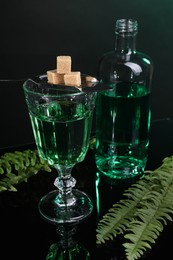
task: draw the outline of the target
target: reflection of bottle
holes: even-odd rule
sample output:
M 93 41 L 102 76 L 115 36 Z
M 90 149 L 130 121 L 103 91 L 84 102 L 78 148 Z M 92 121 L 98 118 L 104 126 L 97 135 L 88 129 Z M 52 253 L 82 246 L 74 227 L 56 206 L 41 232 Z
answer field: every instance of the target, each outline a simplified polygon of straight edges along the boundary
M 137 21 L 130 19 L 129 20 L 121 19 L 116 22 L 116 49 L 113 51 L 105 54 L 101 59 L 99 63 L 98 74 L 98 78 L 102 84 L 106 84 L 110 86 L 110 90 L 99 92 L 97 97 L 96 110 L 96 135 L 97 139 L 96 148 L 96 163 L 99 171 L 109 177 L 117 179 L 124 179 L 133 177 L 142 174 L 146 166 L 149 141 L 150 115 L 150 94 L 153 69 L 152 62 L 149 57 L 142 53 L 136 51 L 135 45 L 136 41 L 136 36 L 138 29 Z

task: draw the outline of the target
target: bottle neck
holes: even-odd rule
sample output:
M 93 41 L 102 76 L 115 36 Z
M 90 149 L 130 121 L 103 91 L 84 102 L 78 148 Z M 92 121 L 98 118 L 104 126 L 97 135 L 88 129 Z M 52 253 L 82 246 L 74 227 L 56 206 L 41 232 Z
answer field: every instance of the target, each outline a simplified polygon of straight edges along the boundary
M 126 33 L 128 34 L 122 33 L 124 34 L 117 34 L 116 37 L 115 48 L 118 52 L 125 53 L 130 53 L 135 51 L 136 49 L 136 34 L 130 33 L 132 34 Z

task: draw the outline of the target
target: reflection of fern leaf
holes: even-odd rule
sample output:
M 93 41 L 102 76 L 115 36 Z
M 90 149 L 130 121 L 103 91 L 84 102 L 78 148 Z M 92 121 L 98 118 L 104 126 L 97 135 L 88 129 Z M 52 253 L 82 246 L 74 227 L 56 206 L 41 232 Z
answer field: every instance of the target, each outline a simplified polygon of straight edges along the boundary
M 42 170 L 50 172 L 51 170 L 47 162 L 40 158 L 37 149 L 33 151 L 29 149 L 21 152 L 20 151 L 16 151 L 13 153 L 6 153 L 2 156 L 0 158 L 0 192 L 3 191 L 7 190 L 12 191 L 16 191 L 16 189 L 15 185 L 23 181 L 27 181 L 27 179 L 31 176 L 35 174 L 39 171 Z
M 173 211 L 173 156 L 164 159 L 163 164 L 159 168 L 152 172 L 148 172 L 148 174 L 133 185 L 123 194 L 130 199 L 125 199 L 114 205 L 99 223 L 98 226 L 97 243 L 101 243 L 113 238 L 117 235 L 119 230 L 118 225 L 122 226 L 121 233 L 124 233 L 124 238 L 127 240 L 124 244 L 126 255 L 128 260 L 133 260 L 137 259 L 153 244 L 160 234 L 168 221 L 172 221 Z M 122 216 L 121 223 L 119 220 L 121 215 Z M 114 212 L 111 216 L 109 212 Z M 134 204 L 138 201 L 138 203 Z

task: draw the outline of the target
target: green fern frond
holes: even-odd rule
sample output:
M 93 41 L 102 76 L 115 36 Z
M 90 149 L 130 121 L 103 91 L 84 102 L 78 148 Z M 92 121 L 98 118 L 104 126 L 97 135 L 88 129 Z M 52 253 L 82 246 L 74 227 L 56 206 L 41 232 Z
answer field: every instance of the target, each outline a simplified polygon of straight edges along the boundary
M 129 258 L 127 259 L 131 260 L 135 259 L 136 255 L 142 255 L 144 250 L 145 252 L 148 248 L 151 249 L 151 244 L 155 244 L 155 241 L 163 230 L 163 226 L 162 223 L 155 218 L 155 215 L 157 211 L 157 206 L 152 208 L 139 209 L 137 215 L 138 219 L 141 219 L 132 221 L 130 226 L 128 230 L 127 229 L 127 234 L 124 235 L 124 238 L 130 240 L 122 245 L 125 247 L 126 256 Z
M 133 184 L 127 191 L 125 191 L 123 195 L 128 198 L 126 199 L 120 200 L 120 202 L 113 205 L 114 206 L 110 209 L 109 209 L 108 213 L 104 215 L 102 220 L 99 221 L 97 229 L 97 242 L 98 244 L 103 243 L 111 237 L 116 237 L 119 233 L 124 233 L 133 219 L 135 213 L 139 206 L 141 201 L 151 189 L 152 188 L 145 179 L 140 179 L 142 180 L 138 183 Z
M 97 233 L 97 242 L 98 244 L 107 242 L 106 240 L 112 239 L 120 233 L 123 234 L 126 241 L 123 245 L 124 246 L 126 255 L 128 260 L 134 260 L 139 258 L 149 248 L 155 243 L 157 238 L 163 230 L 164 226 L 170 221 L 172 221 L 173 211 L 173 156 L 164 159 L 162 165 L 157 169 L 153 171 L 147 171 L 146 175 L 124 192 L 124 196 L 127 197 L 114 205 L 113 206 L 98 224 Z
M 16 151 L 12 153 L 6 153 L 2 156 L 0 158 L 0 192 L 7 190 L 12 191 L 17 191 L 16 187 L 15 186 L 19 183 L 23 181 L 27 181 L 28 178 L 33 175 L 37 173 L 39 172 L 37 171 L 43 170 L 49 172 L 51 171 L 51 169 L 47 162 L 40 158 L 37 150 L 31 151 L 33 150 L 27 149 L 29 150 L 21 151 Z

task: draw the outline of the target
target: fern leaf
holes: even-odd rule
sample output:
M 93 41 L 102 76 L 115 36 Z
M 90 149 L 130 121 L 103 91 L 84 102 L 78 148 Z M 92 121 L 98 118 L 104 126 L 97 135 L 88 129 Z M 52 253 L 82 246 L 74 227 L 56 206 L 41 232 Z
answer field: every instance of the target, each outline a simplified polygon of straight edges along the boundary
M 0 192 L 3 191 L 7 190 L 12 191 L 17 191 L 16 187 L 15 186 L 19 183 L 23 181 L 25 181 L 31 176 L 41 170 L 43 170 L 49 172 L 51 171 L 51 169 L 47 162 L 40 158 L 37 150 L 31 151 L 33 150 L 27 149 L 29 150 L 21 151 L 16 151 L 13 153 L 6 153 L 2 156 L 0 158 Z
M 145 180 L 141 180 L 141 182 L 137 187 L 136 183 L 123 194 L 128 198 L 122 200 L 121 199 L 119 203 L 113 205 L 113 207 L 109 210 L 107 214 L 103 216 L 103 219 L 99 221 L 97 229 L 97 244 L 103 243 L 110 238 L 111 239 L 121 233 L 121 234 L 125 232 L 133 218 L 134 214 L 138 207 L 141 200 L 150 189 L 151 187 L 147 184 Z
M 106 240 L 112 239 L 120 233 L 124 235 L 125 243 L 123 244 L 125 251 L 128 260 L 135 260 L 141 257 L 145 251 L 153 245 L 160 234 L 163 230 L 164 226 L 167 225 L 168 221 L 172 221 L 173 211 L 173 199 L 172 201 L 173 193 L 173 156 L 164 159 L 162 165 L 157 169 L 153 171 L 147 171 L 146 175 L 124 192 L 124 196 L 128 197 L 113 206 L 98 224 L 97 235 L 97 243 L 105 243 Z
M 112 237 L 116 237 L 117 235 L 121 233 L 121 234 L 125 232 L 133 218 L 136 210 L 137 210 L 140 205 L 141 200 L 146 197 L 148 193 L 152 190 L 153 186 L 154 185 L 148 185 L 148 180 L 144 178 L 138 182 L 134 184 L 127 190 L 126 190 L 123 195 L 128 198 L 126 199 L 120 200 L 120 202 L 113 205 L 114 206 L 110 209 L 109 209 L 108 213 L 104 215 L 102 220 L 99 221 L 97 229 L 97 244 L 100 244 L 105 242 L 105 240 L 108 240 L 110 236 Z
M 122 245 L 125 247 L 126 257 L 130 260 L 136 259 L 136 255 L 143 255 L 143 252 L 147 250 L 147 249 L 151 249 L 151 244 L 154 244 L 156 239 L 163 230 L 163 226 L 162 223 L 155 219 L 156 210 L 158 209 L 154 208 L 153 208 L 148 211 L 147 207 L 146 209 L 140 209 L 138 212 L 138 217 L 142 216 L 141 220 L 132 221 L 127 233 L 124 237 L 126 239 L 130 240 L 130 242 L 127 242 Z
M 144 250 L 145 251 L 150 247 L 151 249 L 151 244 L 154 244 L 157 238 L 163 230 L 165 224 L 167 224 L 167 220 L 170 221 L 172 220 L 170 214 L 173 214 L 172 208 L 173 202 L 169 203 L 173 193 L 173 178 L 168 178 L 167 172 L 162 171 L 162 176 L 157 175 L 163 188 L 159 192 L 154 190 L 148 193 L 146 197 L 142 199 L 141 204 L 141 208 L 137 210 L 135 214 L 141 221 L 138 221 L 138 225 L 134 225 L 134 222 L 132 222 L 127 232 L 127 235 L 123 236 L 131 241 L 129 247 L 129 243 L 124 244 L 125 249 L 128 259 L 136 259 L 136 255 L 142 255 Z M 158 188 L 158 185 L 154 187 Z M 135 239 L 135 244 L 134 241 L 134 237 Z M 160 169 L 159 172 L 160 175 Z M 147 199 L 147 204 L 146 202 Z

